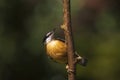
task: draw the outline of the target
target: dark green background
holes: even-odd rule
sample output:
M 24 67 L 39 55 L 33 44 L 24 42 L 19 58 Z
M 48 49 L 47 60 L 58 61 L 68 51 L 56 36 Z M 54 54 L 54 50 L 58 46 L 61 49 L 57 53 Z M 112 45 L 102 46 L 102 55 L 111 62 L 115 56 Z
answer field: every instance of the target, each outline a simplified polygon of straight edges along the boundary
M 51 61 L 46 55 L 45 48 L 44 50 L 44 45 L 42 43 L 42 39 L 46 33 L 53 29 L 54 27 L 59 26 L 62 24 L 62 0 L 0 0 L 0 80 L 66 80 L 67 72 L 66 74 L 65 65 L 63 64 L 59 64 Z M 82 67 L 78 65 L 77 66 L 77 80 L 118 80 L 120 79 L 119 75 L 120 71 L 120 62 L 119 64 L 120 58 L 120 1 L 118 0 L 71 0 L 72 23 L 75 45 L 76 50 L 81 54 L 79 55 L 85 56 L 88 58 L 89 62 L 87 67 Z

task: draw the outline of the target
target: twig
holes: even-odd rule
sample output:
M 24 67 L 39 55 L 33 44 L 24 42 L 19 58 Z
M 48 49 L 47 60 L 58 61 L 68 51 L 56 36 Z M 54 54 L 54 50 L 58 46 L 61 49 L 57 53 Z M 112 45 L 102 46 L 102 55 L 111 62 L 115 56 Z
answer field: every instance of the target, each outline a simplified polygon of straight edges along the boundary
M 70 0 L 63 0 L 63 20 L 64 22 L 62 26 L 60 27 L 63 29 L 64 29 L 65 36 L 65 40 L 68 47 L 67 50 L 68 55 L 67 53 L 68 57 L 68 64 L 70 72 L 68 72 L 68 80 L 75 80 L 76 68 L 76 63 L 74 62 L 75 60 L 74 56 L 75 54 L 74 55 L 75 49 L 74 50 L 74 45 L 73 41 L 74 43 L 73 38 L 71 24 L 71 15 L 70 4 Z

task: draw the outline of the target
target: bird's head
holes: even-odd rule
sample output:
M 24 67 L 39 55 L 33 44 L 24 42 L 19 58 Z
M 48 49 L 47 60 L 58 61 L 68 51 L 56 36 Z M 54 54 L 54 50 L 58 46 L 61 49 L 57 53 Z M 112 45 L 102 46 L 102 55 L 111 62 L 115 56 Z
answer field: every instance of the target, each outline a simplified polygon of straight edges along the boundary
M 47 33 L 43 39 L 43 43 L 46 44 L 50 42 L 54 37 L 54 34 L 56 29 L 53 29 L 53 30 Z

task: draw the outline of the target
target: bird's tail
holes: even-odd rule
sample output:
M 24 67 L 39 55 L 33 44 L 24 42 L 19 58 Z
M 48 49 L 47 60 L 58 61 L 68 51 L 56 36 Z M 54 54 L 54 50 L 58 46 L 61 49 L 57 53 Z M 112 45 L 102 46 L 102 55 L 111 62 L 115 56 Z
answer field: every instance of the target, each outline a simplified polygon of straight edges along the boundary
M 78 63 L 83 66 L 86 66 L 88 61 L 88 59 L 82 57 L 80 61 Z
M 82 57 L 77 53 L 75 53 L 77 57 L 76 56 L 77 62 L 77 63 L 83 66 L 86 66 L 88 62 L 88 59 L 84 57 Z

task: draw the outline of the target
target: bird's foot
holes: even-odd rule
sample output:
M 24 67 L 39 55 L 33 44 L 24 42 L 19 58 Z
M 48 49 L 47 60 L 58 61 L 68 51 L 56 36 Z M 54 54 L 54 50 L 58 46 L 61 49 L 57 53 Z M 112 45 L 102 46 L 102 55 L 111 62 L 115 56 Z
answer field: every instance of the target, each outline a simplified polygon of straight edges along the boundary
M 69 68 L 69 65 L 67 63 L 66 68 L 67 71 L 70 75 L 70 73 L 74 73 L 75 71 Z

